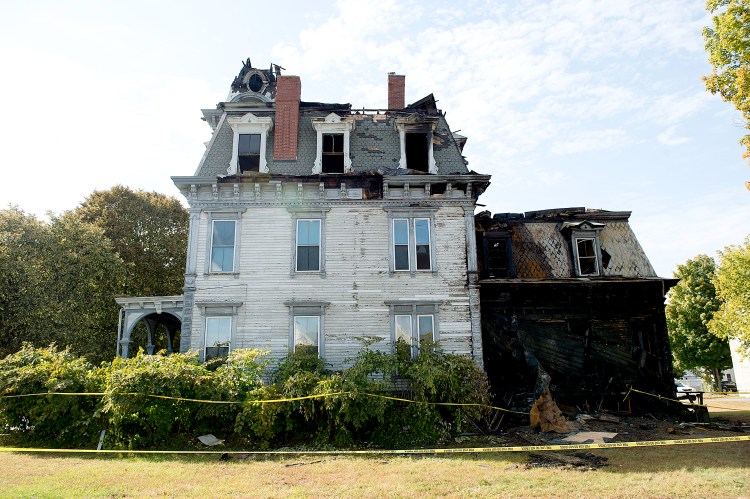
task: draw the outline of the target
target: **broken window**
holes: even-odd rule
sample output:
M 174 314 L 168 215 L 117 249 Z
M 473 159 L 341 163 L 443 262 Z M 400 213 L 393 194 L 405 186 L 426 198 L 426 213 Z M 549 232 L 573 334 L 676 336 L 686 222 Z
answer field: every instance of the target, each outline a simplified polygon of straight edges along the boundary
M 405 148 L 406 164 L 407 168 L 427 173 L 429 172 L 429 150 L 431 145 L 430 134 L 422 132 L 417 133 L 405 133 Z
M 598 258 L 596 250 L 596 240 L 593 238 L 575 238 L 574 243 L 576 250 L 578 275 L 582 276 L 591 275 L 599 275 L 599 267 Z
M 260 134 L 240 134 L 238 144 L 238 160 L 240 173 L 241 172 L 253 171 L 258 172 L 260 168 L 261 136 Z
M 205 344 L 204 360 L 207 361 L 211 359 L 227 357 L 230 349 L 231 339 L 232 317 L 206 317 Z
M 397 271 L 432 270 L 432 261 L 430 219 L 424 218 L 416 218 L 414 219 L 394 219 L 392 228 L 393 234 L 393 269 Z
M 322 173 L 344 173 L 344 134 L 322 134 Z
M 321 220 L 317 219 L 299 219 L 297 222 L 296 245 L 296 271 L 301 272 L 315 271 L 316 272 L 320 271 L 320 252 L 321 230 Z
M 210 272 L 234 272 L 235 243 L 235 237 L 236 221 L 232 220 L 212 220 L 212 226 L 210 268 Z
M 295 315 L 293 319 L 294 340 L 294 351 L 298 353 L 319 353 L 320 335 L 320 316 L 309 316 Z
M 483 241 L 484 265 L 485 276 L 489 278 L 506 278 L 513 277 L 511 253 L 511 242 L 510 237 L 501 237 L 485 236 Z

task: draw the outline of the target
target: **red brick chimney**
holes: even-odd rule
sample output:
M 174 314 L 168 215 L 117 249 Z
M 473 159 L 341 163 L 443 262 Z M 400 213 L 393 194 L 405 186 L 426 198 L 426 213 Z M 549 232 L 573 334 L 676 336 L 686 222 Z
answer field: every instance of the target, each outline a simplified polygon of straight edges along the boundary
M 277 80 L 276 95 L 276 117 L 274 125 L 274 159 L 281 160 L 297 160 L 297 154 L 299 117 L 299 109 L 301 93 L 301 82 L 299 76 L 279 76 Z
M 401 109 L 405 108 L 405 75 L 396 75 L 393 71 L 388 74 L 388 109 Z

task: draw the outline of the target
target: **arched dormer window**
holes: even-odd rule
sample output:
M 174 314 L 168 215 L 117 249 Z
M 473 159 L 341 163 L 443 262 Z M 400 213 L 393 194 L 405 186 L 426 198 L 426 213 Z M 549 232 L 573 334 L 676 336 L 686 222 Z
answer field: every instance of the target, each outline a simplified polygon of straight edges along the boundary
M 272 117 L 258 117 L 250 112 L 241 117 L 229 117 L 228 121 L 233 131 L 233 147 L 232 156 L 227 173 L 231 175 L 251 171 L 267 173 L 268 169 L 266 158 L 266 146 L 268 133 L 273 127 Z
M 331 113 L 323 118 L 312 118 L 312 125 L 317 134 L 317 145 L 316 158 L 312 170 L 312 174 L 329 173 L 347 173 L 352 171 L 352 164 L 350 156 L 350 133 L 354 128 L 355 124 L 353 120 L 341 117 L 335 113 Z

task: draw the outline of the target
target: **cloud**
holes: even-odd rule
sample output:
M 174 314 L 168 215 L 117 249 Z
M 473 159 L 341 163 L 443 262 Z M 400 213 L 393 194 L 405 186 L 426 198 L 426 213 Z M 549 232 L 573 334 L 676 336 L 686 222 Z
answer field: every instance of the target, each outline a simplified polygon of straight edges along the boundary
M 665 145 L 672 146 L 679 145 L 684 143 L 690 141 L 690 137 L 677 136 L 676 126 L 671 126 L 663 132 L 657 135 L 657 140 L 661 143 Z

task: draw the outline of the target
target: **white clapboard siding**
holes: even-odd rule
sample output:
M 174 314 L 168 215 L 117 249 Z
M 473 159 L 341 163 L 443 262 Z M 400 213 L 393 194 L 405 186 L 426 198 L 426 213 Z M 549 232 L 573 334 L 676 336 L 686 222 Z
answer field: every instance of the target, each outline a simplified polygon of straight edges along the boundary
M 315 301 L 329 303 L 324 313 L 325 355 L 328 364 L 339 369 L 359 351 L 365 336 L 383 338 L 371 348 L 388 349 L 391 338 L 390 312 L 385 302 L 394 300 L 439 299 L 438 326 L 445 351 L 467 355 L 471 355 L 471 332 L 466 265 L 466 226 L 463 207 L 441 207 L 434 212 L 433 250 L 436 254 L 437 272 L 389 273 L 388 214 L 378 203 L 353 203 L 349 204 L 332 204 L 325 218 L 325 275 L 293 273 L 293 217 L 284 206 L 251 206 L 242 214 L 238 272 L 230 275 L 205 275 L 208 244 L 209 217 L 202 213 L 198 230 L 195 302 L 226 301 L 241 302 L 236 318 L 236 333 L 232 348 L 259 348 L 269 350 L 272 358 L 277 359 L 287 354 L 290 334 L 290 313 L 286 301 Z M 193 310 L 193 323 L 189 344 L 194 349 L 202 348 L 205 325 L 202 308 L 196 305 Z

